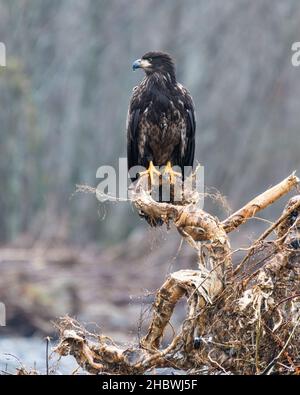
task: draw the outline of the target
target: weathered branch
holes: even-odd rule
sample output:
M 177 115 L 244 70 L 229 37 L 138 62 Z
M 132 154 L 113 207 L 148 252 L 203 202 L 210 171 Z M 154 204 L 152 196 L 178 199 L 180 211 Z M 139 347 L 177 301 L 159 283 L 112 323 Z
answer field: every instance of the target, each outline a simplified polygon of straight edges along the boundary
M 221 280 L 215 272 L 209 272 L 205 267 L 198 271 L 190 270 L 183 270 L 172 273 L 157 293 L 154 305 L 154 311 L 152 321 L 147 335 L 142 339 L 141 344 L 148 349 L 158 349 L 165 328 L 169 322 L 175 306 L 180 298 L 184 296 L 189 299 L 191 306 L 194 302 L 192 317 L 197 309 L 202 308 L 208 303 L 212 303 L 215 297 L 219 295 L 223 288 L 223 284 Z M 194 339 L 194 328 L 188 329 L 188 338 L 185 342 L 185 347 L 190 349 Z
M 250 218 L 254 217 L 256 213 L 264 209 L 289 192 L 297 185 L 299 184 L 299 180 L 293 172 L 291 175 L 282 181 L 278 184 L 259 195 L 249 202 L 243 207 L 234 213 L 232 215 L 222 222 L 224 228 L 227 233 L 232 231 L 242 224 L 243 224 Z

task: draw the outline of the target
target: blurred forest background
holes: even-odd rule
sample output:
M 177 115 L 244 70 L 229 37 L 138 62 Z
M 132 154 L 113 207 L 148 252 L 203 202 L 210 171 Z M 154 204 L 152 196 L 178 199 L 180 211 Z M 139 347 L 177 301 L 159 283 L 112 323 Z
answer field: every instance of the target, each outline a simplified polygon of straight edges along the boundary
M 196 160 L 205 166 L 205 185 L 216 188 L 225 195 L 232 209 L 237 209 L 256 194 L 279 181 L 300 166 L 299 114 L 300 104 L 300 69 L 291 65 L 291 44 L 300 40 L 300 9 L 298 0 L 209 0 L 0 0 L 0 41 L 5 43 L 7 51 L 7 68 L 0 68 L 0 219 L 0 300 L 6 302 L 8 322 L 5 334 L 31 335 L 37 332 L 49 333 L 48 319 L 67 313 L 99 323 L 103 330 L 135 334 L 142 303 L 151 303 L 151 292 L 145 297 L 145 289 L 152 291 L 159 287 L 165 274 L 175 267 L 196 265 L 195 257 L 186 246 L 179 249 L 179 238 L 171 232 L 149 230 L 127 203 L 101 205 L 92 195 L 73 194 L 76 184 L 97 185 L 96 170 L 101 164 L 117 166 L 119 157 L 126 157 L 126 115 L 132 88 L 144 77 L 141 72 L 132 73 L 132 62 L 149 50 L 164 50 L 170 52 L 176 60 L 178 80 L 190 90 L 195 102 L 197 123 Z M 259 221 L 252 221 L 247 230 L 238 235 L 239 245 L 267 225 Z M 266 218 L 273 220 L 286 202 L 280 202 L 261 214 Z M 221 208 L 207 201 L 204 208 L 223 217 L 227 214 Z

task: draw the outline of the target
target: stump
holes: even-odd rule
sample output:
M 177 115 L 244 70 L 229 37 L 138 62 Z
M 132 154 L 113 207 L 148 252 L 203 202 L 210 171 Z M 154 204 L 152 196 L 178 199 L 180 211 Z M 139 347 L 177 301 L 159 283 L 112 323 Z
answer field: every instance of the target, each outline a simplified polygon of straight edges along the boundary
M 195 373 L 226 374 L 268 374 L 273 373 L 296 374 L 300 372 L 300 358 L 297 350 L 300 338 L 299 322 L 300 318 L 300 196 L 294 196 L 288 203 L 281 216 L 249 248 L 242 262 L 233 270 L 231 249 L 228 234 L 297 186 L 300 180 L 293 174 L 280 183 L 253 199 L 242 208 L 223 221 L 196 207 L 197 196 L 191 193 L 190 198 L 180 204 L 160 203 L 152 199 L 146 180 L 140 179 L 134 187 L 131 200 L 141 214 L 163 222 L 169 226 L 173 224 L 183 238 L 199 253 L 199 270 L 181 270 L 171 274 L 157 292 L 154 303 L 152 319 L 148 331 L 139 343 L 126 349 L 105 336 L 88 333 L 85 328 L 69 317 L 62 318 L 57 324 L 60 334 L 60 342 L 55 351 L 61 355 L 72 354 L 81 367 L 91 373 L 98 374 L 105 372 L 127 374 L 142 374 L 149 369 L 169 366 Z M 165 329 L 179 300 L 184 297 L 187 301 L 187 314 L 181 328 L 168 345 L 161 349 L 161 343 Z M 258 259 L 258 253 L 264 252 L 271 244 L 272 250 L 270 254 Z M 267 243 L 266 239 L 274 230 L 277 238 Z

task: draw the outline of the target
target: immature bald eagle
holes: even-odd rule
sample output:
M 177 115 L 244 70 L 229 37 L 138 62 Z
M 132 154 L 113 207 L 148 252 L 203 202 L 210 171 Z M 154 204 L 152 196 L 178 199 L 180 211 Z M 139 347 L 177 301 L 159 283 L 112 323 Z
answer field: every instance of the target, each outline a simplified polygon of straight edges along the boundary
M 127 141 L 128 169 L 138 165 L 145 167 L 152 183 L 154 179 L 154 173 L 159 173 L 155 167 L 165 166 L 164 173 L 169 175 L 170 182 L 174 183 L 174 172 L 171 166 L 180 166 L 184 175 L 183 166 L 193 166 L 195 143 L 195 121 L 193 101 L 187 89 L 176 81 L 174 61 L 168 54 L 160 52 L 149 52 L 133 63 L 133 70 L 140 68 L 144 69 L 146 75 L 139 85 L 134 88 L 129 108 L 127 123 Z

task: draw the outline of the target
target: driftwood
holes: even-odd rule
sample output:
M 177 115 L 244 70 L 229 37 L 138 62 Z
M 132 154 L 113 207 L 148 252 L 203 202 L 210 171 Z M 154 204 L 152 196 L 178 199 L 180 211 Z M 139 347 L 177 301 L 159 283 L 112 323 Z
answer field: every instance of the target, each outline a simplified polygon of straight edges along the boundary
M 160 203 L 153 200 L 144 180 L 140 179 L 136 185 L 132 195 L 133 202 L 140 213 L 161 220 L 167 224 L 173 223 L 179 232 L 199 253 L 199 270 L 181 270 L 170 275 L 157 293 L 153 307 L 153 314 L 148 333 L 141 339 L 140 344 L 127 348 L 117 345 L 110 339 L 102 335 L 92 335 L 73 319 L 66 317 L 57 323 L 60 333 L 60 342 L 55 351 L 62 355 L 72 354 L 81 367 L 91 373 L 110 372 L 128 374 L 141 374 L 154 367 L 170 367 L 187 370 L 194 373 L 243 374 L 298 373 L 300 364 L 298 345 L 300 338 L 299 322 L 300 300 L 300 240 L 299 236 L 300 222 L 300 197 L 296 196 L 290 200 L 281 216 L 249 249 L 245 258 L 234 272 L 232 266 L 232 254 L 228 234 L 257 213 L 293 189 L 299 182 L 298 178 L 293 174 L 280 183 L 252 200 L 241 209 L 222 222 L 204 211 L 197 208 L 195 194 L 181 204 Z M 161 348 L 164 330 L 169 322 L 176 304 L 184 296 L 187 301 L 187 315 L 180 329 L 169 344 Z M 272 241 L 274 251 L 253 271 L 247 271 L 247 262 L 250 258 L 255 260 L 257 247 L 265 249 L 264 240 L 272 231 L 276 231 L 277 239 Z

